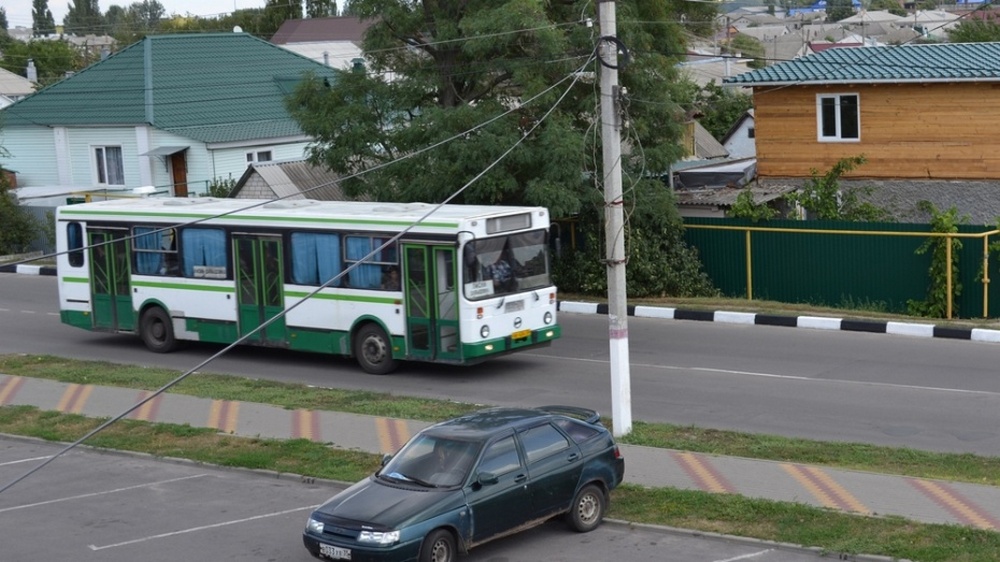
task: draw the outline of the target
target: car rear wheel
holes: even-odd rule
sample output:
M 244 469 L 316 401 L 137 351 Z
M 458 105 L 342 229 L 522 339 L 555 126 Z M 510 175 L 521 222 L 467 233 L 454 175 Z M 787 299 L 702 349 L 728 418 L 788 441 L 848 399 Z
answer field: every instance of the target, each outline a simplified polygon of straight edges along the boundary
M 354 351 L 356 359 L 361 367 L 368 373 L 380 375 L 389 373 L 397 367 L 398 363 L 392 356 L 391 341 L 383 329 L 374 323 L 369 323 L 360 328 L 355 337 L 354 344 Z
M 178 346 L 170 317 L 162 308 L 154 306 L 146 310 L 141 317 L 139 330 L 141 338 L 148 349 L 158 353 L 167 353 L 175 350 Z
M 419 558 L 420 562 L 455 562 L 457 555 L 455 540 L 451 533 L 442 529 L 438 529 L 429 534 L 423 542 Z
M 578 532 L 588 532 L 598 527 L 603 519 L 607 506 L 607 499 L 605 494 L 598 486 L 591 484 L 582 488 L 577 494 L 573 501 L 567 518 L 572 529 Z

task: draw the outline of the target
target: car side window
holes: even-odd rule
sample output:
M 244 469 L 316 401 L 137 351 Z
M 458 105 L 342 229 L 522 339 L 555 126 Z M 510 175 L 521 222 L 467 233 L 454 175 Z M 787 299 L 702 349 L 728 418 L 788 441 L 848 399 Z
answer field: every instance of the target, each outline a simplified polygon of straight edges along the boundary
M 563 430 L 577 443 L 581 443 L 589 439 L 600 432 L 598 429 L 576 420 L 566 418 L 564 419 L 557 419 L 553 422 Z
M 516 448 L 514 437 L 511 435 L 495 442 L 487 448 L 479 468 L 479 472 L 489 472 L 499 476 L 516 469 L 520 467 L 520 460 Z
M 529 429 L 520 434 L 527 458 L 528 462 L 531 463 L 549 456 L 570 447 L 570 444 L 566 437 L 551 425 L 546 423 L 546 424 Z

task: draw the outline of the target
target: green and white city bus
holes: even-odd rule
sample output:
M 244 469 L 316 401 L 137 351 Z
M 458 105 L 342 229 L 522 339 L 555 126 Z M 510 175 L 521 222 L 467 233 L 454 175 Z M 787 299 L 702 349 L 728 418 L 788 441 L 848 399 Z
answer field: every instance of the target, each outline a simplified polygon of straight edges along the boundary
M 229 344 L 243 338 L 245 344 L 354 356 L 365 371 L 377 374 L 392 372 L 400 359 L 469 365 L 498 355 L 548 345 L 561 334 L 556 319 L 556 291 L 550 276 L 547 209 L 536 207 L 444 205 L 422 220 L 434 206 L 418 203 L 324 202 L 304 199 L 270 201 L 204 198 L 146 198 L 114 200 L 63 206 L 57 210 L 57 265 L 61 320 L 66 324 L 94 331 L 137 334 L 152 352 L 170 352 L 183 340 Z

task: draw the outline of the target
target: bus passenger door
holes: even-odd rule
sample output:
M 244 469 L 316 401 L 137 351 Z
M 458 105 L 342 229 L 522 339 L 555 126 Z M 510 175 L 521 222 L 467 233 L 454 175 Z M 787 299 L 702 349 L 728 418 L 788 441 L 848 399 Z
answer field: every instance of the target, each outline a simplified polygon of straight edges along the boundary
M 461 358 L 461 346 L 459 335 L 458 297 L 455 282 L 455 248 L 446 246 L 403 243 L 403 283 L 405 294 L 407 347 L 410 356 L 416 359 L 457 360 Z
M 233 237 L 238 316 L 239 337 L 246 336 L 274 317 L 279 316 L 284 311 L 283 288 L 284 283 L 282 241 L 280 236 L 234 233 Z M 287 346 L 285 318 L 281 316 L 245 340 L 246 342 L 278 347 Z
M 135 329 L 135 314 L 133 310 L 130 282 L 130 268 L 128 236 L 128 229 L 88 229 L 88 238 L 91 284 L 91 294 L 93 325 L 95 330 L 106 331 L 130 331 Z

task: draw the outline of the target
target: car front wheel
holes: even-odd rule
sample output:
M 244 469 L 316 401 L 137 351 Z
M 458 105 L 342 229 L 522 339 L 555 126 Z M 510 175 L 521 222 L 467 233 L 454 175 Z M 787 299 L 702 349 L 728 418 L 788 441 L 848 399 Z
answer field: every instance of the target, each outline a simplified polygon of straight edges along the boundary
M 420 562 L 455 562 L 457 555 L 455 540 L 451 533 L 442 529 L 438 529 L 428 535 L 424 541 L 420 553 Z
M 572 529 L 578 532 L 588 532 L 598 527 L 603 519 L 607 506 L 607 499 L 605 493 L 597 486 L 592 484 L 586 486 L 579 491 L 573 501 L 567 518 Z

